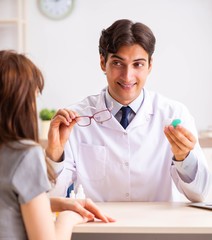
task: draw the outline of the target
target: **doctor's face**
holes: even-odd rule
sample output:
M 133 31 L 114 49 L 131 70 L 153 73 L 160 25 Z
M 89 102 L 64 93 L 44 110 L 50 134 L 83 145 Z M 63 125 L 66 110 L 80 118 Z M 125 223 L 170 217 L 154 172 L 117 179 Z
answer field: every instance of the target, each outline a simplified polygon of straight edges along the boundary
M 147 53 L 140 45 L 136 44 L 131 46 L 123 46 L 119 49 L 117 53 L 108 55 L 108 58 L 106 64 L 103 57 L 101 55 L 101 66 L 102 70 L 106 73 L 108 84 L 109 93 L 115 100 L 124 105 L 127 105 L 137 98 L 145 84 L 147 77 L 151 70 L 151 62 L 149 65 L 149 58 Z

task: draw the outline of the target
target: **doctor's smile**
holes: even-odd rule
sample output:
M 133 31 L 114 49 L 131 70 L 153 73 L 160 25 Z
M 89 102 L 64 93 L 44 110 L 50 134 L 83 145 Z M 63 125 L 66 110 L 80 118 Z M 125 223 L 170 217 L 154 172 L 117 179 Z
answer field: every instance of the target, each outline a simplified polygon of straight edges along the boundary
M 118 83 L 123 89 L 130 90 L 136 85 L 136 83 L 130 84 L 126 84 L 118 82 Z

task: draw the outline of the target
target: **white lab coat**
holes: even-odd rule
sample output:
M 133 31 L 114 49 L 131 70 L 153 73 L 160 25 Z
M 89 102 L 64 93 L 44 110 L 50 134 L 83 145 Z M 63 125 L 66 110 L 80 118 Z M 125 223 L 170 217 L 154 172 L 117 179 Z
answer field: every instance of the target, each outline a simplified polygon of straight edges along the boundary
M 91 125 L 86 127 L 79 127 L 76 123 L 65 148 L 65 158 L 63 162 L 59 163 L 54 163 L 53 166 L 59 174 L 56 186 L 52 191 L 51 195 L 57 195 L 65 196 L 68 187 L 72 182 L 76 186 L 82 184 L 86 196 L 95 201 L 169 201 L 178 200 L 177 193 L 182 192 L 190 201 L 202 201 L 209 188 L 210 176 L 205 158 L 198 143 L 184 162 L 179 163 L 185 165 L 184 168 L 189 167 L 189 160 L 196 160 L 197 162 L 194 179 L 185 181 L 180 176 L 172 159 L 173 155 L 168 142 L 163 131 L 166 119 L 171 119 L 180 118 L 184 126 L 192 132 L 197 138 L 197 133 L 193 119 L 184 105 L 175 101 L 170 100 L 158 94 L 145 90 L 145 98 L 142 106 L 125 131 L 114 116 L 108 121 L 101 123 L 97 123 L 92 119 Z M 70 107 L 81 115 L 91 115 L 96 112 L 106 108 L 105 101 L 105 89 L 98 95 L 89 96 L 81 102 Z M 96 110 L 85 107 L 90 106 L 96 107 Z

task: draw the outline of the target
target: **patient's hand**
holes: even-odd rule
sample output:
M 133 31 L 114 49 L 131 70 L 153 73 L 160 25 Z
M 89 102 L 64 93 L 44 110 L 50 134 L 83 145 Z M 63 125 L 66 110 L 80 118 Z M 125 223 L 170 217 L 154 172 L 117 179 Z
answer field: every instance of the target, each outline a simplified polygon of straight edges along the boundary
M 51 206 L 53 212 L 58 212 L 67 210 L 71 210 L 76 212 L 89 221 L 91 221 L 95 218 L 99 219 L 106 223 L 115 221 L 114 219 L 110 217 L 105 215 L 94 202 L 90 199 L 78 199 L 64 198 L 60 197 L 62 198 L 50 198 Z

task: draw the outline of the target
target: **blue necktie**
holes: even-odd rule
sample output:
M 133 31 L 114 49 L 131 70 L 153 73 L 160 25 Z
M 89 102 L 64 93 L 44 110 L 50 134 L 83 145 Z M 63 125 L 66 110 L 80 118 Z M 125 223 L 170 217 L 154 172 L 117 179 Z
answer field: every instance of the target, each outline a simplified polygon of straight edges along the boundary
M 126 129 L 129 123 L 128 118 L 129 112 L 130 114 L 131 109 L 128 105 L 127 107 L 122 107 L 121 109 L 122 113 L 122 117 L 120 123 L 123 127 L 125 129 Z

